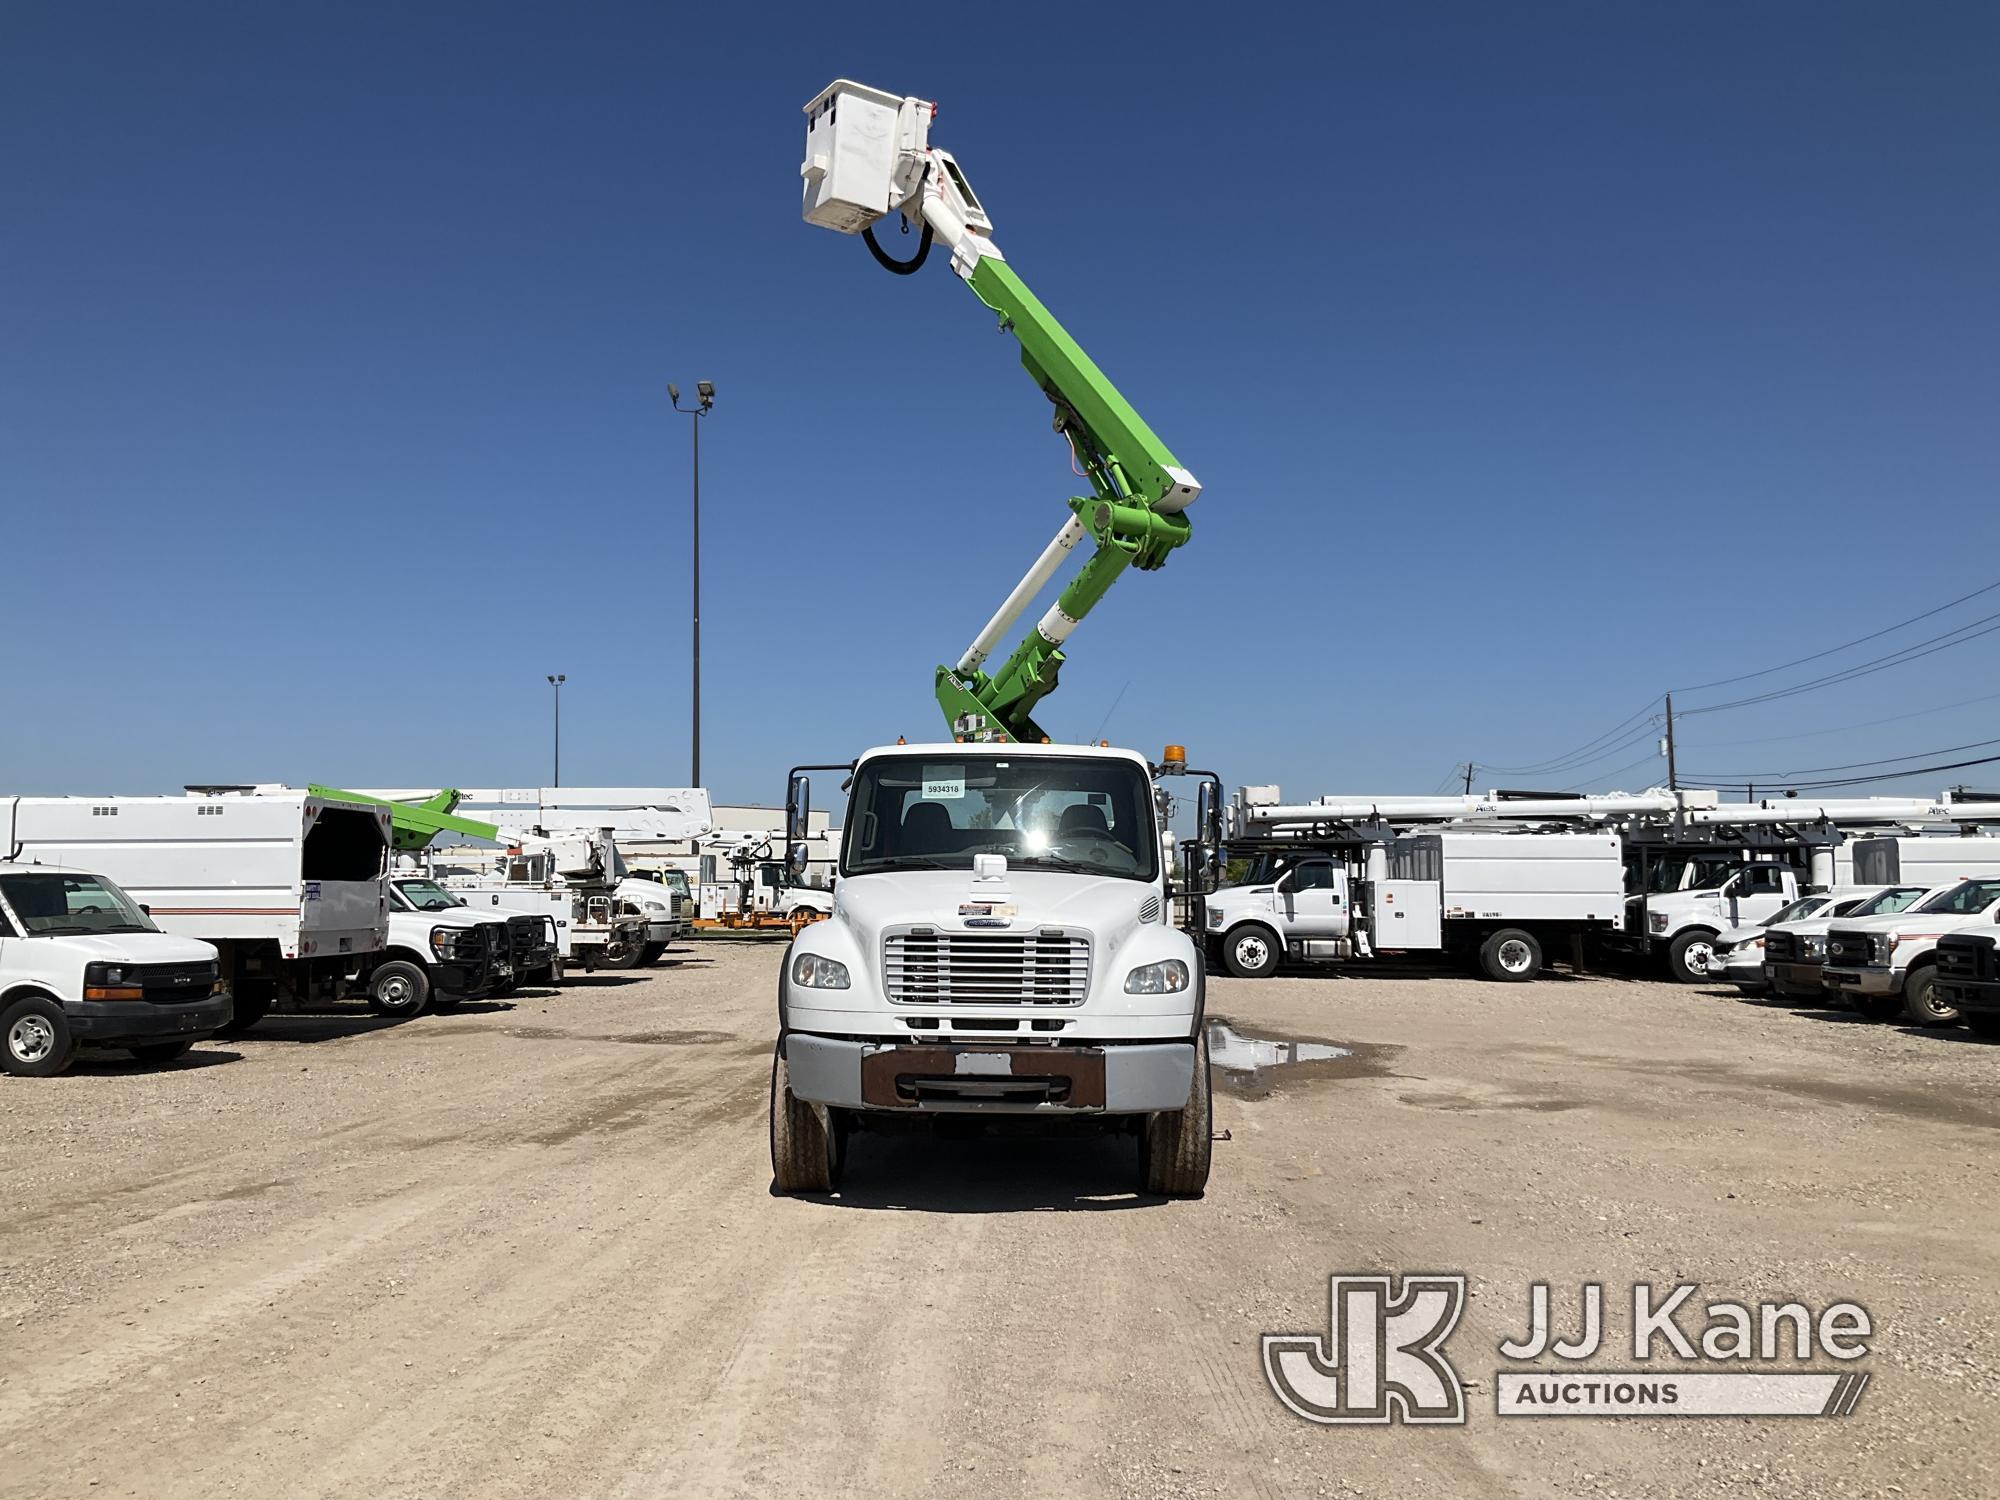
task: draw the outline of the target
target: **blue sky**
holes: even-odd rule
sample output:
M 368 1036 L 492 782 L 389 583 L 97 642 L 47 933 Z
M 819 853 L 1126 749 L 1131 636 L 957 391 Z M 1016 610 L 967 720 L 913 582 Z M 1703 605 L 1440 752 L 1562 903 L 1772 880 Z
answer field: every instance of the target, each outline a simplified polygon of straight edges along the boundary
M 12 3 L 0 16 L 0 547 L 13 631 L 0 792 L 141 792 L 236 778 L 383 784 L 534 784 L 548 775 L 548 671 L 564 671 L 564 780 L 677 785 L 687 777 L 688 432 L 663 387 L 709 377 L 721 392 L 704 434 L 705 772 L 719 798 L 774 800 L 785 766 L 939 728 L 930 687 L 1057 526 L 1074 483 L 1044 403 L 978 303 L 939 263 L 905 281 L 797 215 L 803 103 L 839 74 L 941 101 L 933 139 L 960 155 L 1010 259 L 1203 481 L 1193 539 L 1161 574 L 1126 578 L 1080 630 L 1045 724 L 1153 749 L 1172 738 L 1232 783 L 1278 781 L 1293 793 L 1431 790 L 1457 761 L 1543 767 L 1678 687 L 1805 657 L 2000 579 L 1994 480 L 2000 471 L 1998 11 L 1976 4 L 1147 6 L 1014 5 L 959 26 L 953 12 L 657 5 Z M 1683 769 L 1793 772 L 2000 737 L 1997 635 L 1840 686 L 1685 721 Z M 1685 708 L 1801 681 L 2000 609 L 1999 592 L 1819 664 L 1681 698 Z M 1647 737 L 1545 778 L 1480 772 L 1478 784 L 1642 785 L 1660 778 Z

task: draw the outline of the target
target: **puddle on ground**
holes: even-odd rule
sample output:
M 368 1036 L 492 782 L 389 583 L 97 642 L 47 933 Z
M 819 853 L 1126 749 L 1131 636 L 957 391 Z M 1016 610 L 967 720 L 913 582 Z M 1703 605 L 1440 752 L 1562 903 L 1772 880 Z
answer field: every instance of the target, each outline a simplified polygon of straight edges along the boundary
M 1217 1083 L 1228 1092 L 1242 1098 L 1261 1099 L 1281 1085 L 1347 1077 L 1385 1076 L 1389 1058 L 1402 1049 L 1393 1046 L 1357 1043 L 1342 1046 L 1322 1040 L 1243 1030 L 1219 1016 L 1206 1023 L 1211 1065 Z

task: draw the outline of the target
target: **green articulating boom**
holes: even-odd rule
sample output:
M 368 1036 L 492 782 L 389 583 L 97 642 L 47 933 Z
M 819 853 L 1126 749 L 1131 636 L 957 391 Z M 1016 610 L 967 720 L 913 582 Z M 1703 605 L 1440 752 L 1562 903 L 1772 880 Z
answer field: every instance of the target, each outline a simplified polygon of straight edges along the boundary
M 315 796 L 392 808 L 392 845 L 399 852 L 416 852 L 427 848 L 442 832 L 454 832 L 477 838 L 505 842 L 507 836 L 495 825 L 455 815 L 454 810 L 462 799 L 458 790 L 446 789 L 421 802 L 406 803 L 314 784 L 307 788 Z
M 1022 363 L 1056 408 L 1055 426 L 1068 440 L 1095 493 L 1068 503 L 1095 546 L 1093 554 L 1056 600 L 1063 634 L 1093 608 L 1128 567 L 1157 570 L 1190 535 L 1192 526 L 1180 509 L 1190 498 L 1191 481 L 1175 456 L 1003 258 L 982 254 L 967 281 L 973 290 L 1020 342 Z M 1055 689 L 1065 657 L 1061 642 L 1047 631 L 1052 614 L 1033 627 L 996 672 L 940 665 L 935 678 L 937 699 L 955 738 L 1039 742 L 1049 738 L 1031 716 L 1039 702 Z

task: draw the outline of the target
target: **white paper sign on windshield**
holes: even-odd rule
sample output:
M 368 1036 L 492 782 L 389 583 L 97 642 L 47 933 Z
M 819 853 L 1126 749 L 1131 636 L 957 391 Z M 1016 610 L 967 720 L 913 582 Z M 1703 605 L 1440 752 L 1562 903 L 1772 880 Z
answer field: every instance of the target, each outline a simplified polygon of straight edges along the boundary
M 925 766 L 922 797 L 928 801 L 962 800 L 965 792 L 965 778 L 962 766 Z

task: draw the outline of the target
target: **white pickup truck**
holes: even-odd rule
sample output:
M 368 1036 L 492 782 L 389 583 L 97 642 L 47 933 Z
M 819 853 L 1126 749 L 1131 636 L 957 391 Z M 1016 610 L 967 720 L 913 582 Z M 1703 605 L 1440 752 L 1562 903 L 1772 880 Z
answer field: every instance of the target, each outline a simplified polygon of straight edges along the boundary
M 1819 910 L 1800 916 L 1788 912 L 1772 922 L 1757 943 L 1729 956 L 1725 976 L 1745 987 L 1737 976 L 1752 962 L 1760 966 L 1766 988 L 1784 998 L 1816 1000 L 1824 999 L 1823 971 L 1829 930 L 1841 918 L 1859 918 L 1896 914 L 1931 893 L 1922 885 L 1860 886 L 1863 896 L 1854 902 L 1837 900 L 1830 895 L 1819 899 L 1827 902 Z
M 1918 1025 L 1944 1025 L 1959 1021 L 1958 1008 L 1936 992 L 1936 942 L 1944 933 L 1993 925 L 2000 917 L 2000 877 L 1975 877 L 1936 892 L 1898 914 L 1835 923 L 1828 935 L 1824 982 L 1830 995 L 1849 1000 L 1863 1015 L 1881 1019 L 1899 1012 Z
M 826 1192 L 838 1183 L 848 1131 L 884 1120 L 966 1115 L 1059 1117 L 1135 1134 L 1145 1190 L 1175 1197 L 1201 1194 L 1210 1171 L 1210 1093 L 1201 953 L 1172 923 L 1163 833 L 1150 766 L 1138 753 L 1099 747 L 957 743 L 881 747 L 859 757 L 849 771 L 851 789 L 831 916 L 796 932 L 781 970 L 770 1108 L 772 1166 L 778 1191 Z M 802 872 L 811 787 L 796 771 L 788 794 L 788 845 Z M 1218 788 L 1204 781 L 1201 802 L 1207 848 L 1220 828 Z
M 148 1063 L 172 1060 L 230 1023 L 231 995 L 221 985 L 217 948 L 205 942 L 162 933 L 138 904 L 108 878 L 76 869 L 0 861 L 0 1070 L 14 1076 L 49 1077 L 64 1071 L 80 1047 L 117 1047 Z

